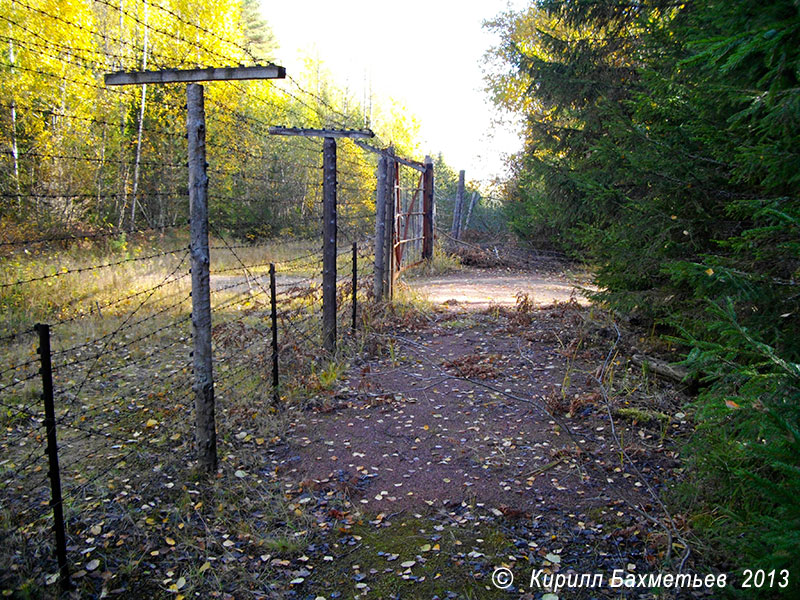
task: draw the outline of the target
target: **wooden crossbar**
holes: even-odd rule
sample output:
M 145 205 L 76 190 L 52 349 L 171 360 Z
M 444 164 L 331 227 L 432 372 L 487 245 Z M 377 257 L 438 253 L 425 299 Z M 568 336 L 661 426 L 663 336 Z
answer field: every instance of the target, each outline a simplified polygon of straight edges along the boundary
M 261 79 L 281 79 L 286 77 L 286 68 L 275 65 L 267 65 L 265 66 L 239 67 L 205 68 L 180 70 L 176 69 L 170 69 L 154 71 L 122 72 L 117 72 L 105 74 L 104 79 L 106 85 L 130 85 L 156 83 L 188 83 L 204 81 L 240 80 Z

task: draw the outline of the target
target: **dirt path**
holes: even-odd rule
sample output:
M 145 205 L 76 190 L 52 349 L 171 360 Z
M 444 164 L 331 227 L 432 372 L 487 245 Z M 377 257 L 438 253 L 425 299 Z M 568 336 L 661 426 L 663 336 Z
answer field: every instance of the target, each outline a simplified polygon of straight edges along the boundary
M 511 309 L 517 290 L 540 298 L 570 298 L 571 285 L 562 278 L 546 278 L 539 274 L 465 273 L 415 282 L 429 297 L 446 301 L 428 318 L 407 318 L 381 336 L 383 353 L 352 368 L 344 383 L 317 397 L 315 410 L 297 416 L 287 437 L 293 441 L 272 459 L 287 494 L 301 508 L 310 509 L 323 531 L 339 532 L 328 539 L 331 555 L 344 551 L 360 579 L 351 580 L 347 566 L 340 563 L 299 571 L 312 576 L 303 591 L 311 591 L 322 576 L 346 597 L 419 598 L 495 597 L 489 577 L 498 564 L 550 569 L 611 574 L 613 569 L 644 572 L 664 554 L 664 533 L 652 530 L 652 518 L 659 519 L 657 500 L 647 488 L 657 491 L 677 463 L 663 431 L 686 426 L 669 397 L 663 396 L 664 419 L 655 422 L 625 419 L 603 400 L 594 377 L 615 340 L 603 324 L 587 323 L 587 312 L 575 301 L 543 308 L 529 305 Z M 385 557 L 405 555 L 420 565 L 434 561 L 417 574 L 394 570 Z M 563 597 L 580 598 L 620 597 L 615 590 L 583 590 Z M 636 467 L 623 461 L 618 442 L 621 438 Z M 452 530 L 456 545 L 445 546 L 442 529 Z M 472 553 L 467 576 L 452 565 L 463 565 Z M 541 597 L 529 589 L 522 598 Z M 424 553 L 438 548 L 437 557 Z
M 457 304 L 467 309 L 486 308 L 491 305 L 504 306 L 515 306 L 518 294 L 527 294 L 530 300 L 537 306 L 551 305 L 555 302 L 568 302 L 572 296 L 580 303 L 586 305 L 588 301 L 583 294 L 583 290 L 592 289 L 582 276 L 534 271 L 506 270 L 491 270 L 466 267 L 460 271 L 441 276 L 410 279 L 408 284 L 429 301 L 436 304 Z

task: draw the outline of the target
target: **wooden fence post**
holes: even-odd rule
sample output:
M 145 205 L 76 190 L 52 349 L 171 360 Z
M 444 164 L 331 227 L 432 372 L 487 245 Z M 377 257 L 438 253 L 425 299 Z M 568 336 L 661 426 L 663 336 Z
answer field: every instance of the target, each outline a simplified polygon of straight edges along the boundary
M 466 231 L 468 229 L 473 210 L 477 202 L 478 197 L 478 193 L 476 190 L 472 195 L 471 200 L 468 207 L 463 227 L 463 231 Z
M 323 149 L 323 297 L 323 347 L 332 354 L 336 352 L 336 319 L 337 315 L 336 300 L 336 263 L 337 255 L 336 168 L 336 143 L 334 137 L 325 137 Z
M 384 298 L 385 288 L 384 289 L 385 278 L 386 222 L 387 190 L 386 181 L 386 175 L 388 160 L 387 156 L 381 155 L 378 164 L 376 176 L 376 211 L 374 273 L 374 292 L 375 300 L 379 301 Z
M 460 170 L 459 174 L 457 192 L 454 204 L 453 219 L 451 230 L 451 236 L 457 240 L 460 239 L 461 227 L 462 208 L 464 199 L 465 177 L 465 170 Z
M 389 147 L 387 154 L 386 179 L 384 183 L 386 190 L 385 220 L 386 224 L 384 265 L 384 274 L 385 282 L 384 295 L 389 300 L 393 299 L 395 268 L 395 249 L 396 227 L 395 213 L 396 209 L 396 194 L 395 183 L 397 168 L 397 164 L 394 158 L 394 147 Z
M 430 156 L 426 156 L 424 160 L 425 170 L 423 177 L 423 236 L 422 259 L 432 259 L 433 255 L 434 239 L 434 169 L 433 162 Z
M 196 445 L 200 467 L 207 472 L 216 472 L 217 464 L 214 387 L 213 381 L 212 358 L 210 288 L 210 266 L 208 232 L 208 210 L 207 197 L 208 179 L 206 171 L 205 120 L 203 86 L 190 83 L 187 87 L 187 119 L 191 249 L 193 351 L 194 381 L 196 424 Z

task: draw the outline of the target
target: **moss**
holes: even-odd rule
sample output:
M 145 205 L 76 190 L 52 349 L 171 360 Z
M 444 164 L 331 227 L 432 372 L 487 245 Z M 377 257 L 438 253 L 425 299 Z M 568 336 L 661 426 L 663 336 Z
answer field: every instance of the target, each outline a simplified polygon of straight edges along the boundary
M 394 518 L 379 525 L 361 520 L 347 530 L 340 530 L 340 538 L 330 551 L 338 558 L 330 562 L 318 562 L 313 574 L 312 585 L 338 590 L 346 597 L 361 592 L 355 585 L 363 582 L 368 598 L 447 598 L 449 592 L 460 598 L 484 598 L 499 597 L 503 594 L 493 587 L 490 580 L 493 567 L 502 562 L 504 557 L 512 551 L 513 546 L 501 531 L 489 524 L 479 523 L 458 526 L 435 515 L 417 515 Z M 407 561 L 415 561 L 411 569 L 401 566 Z
M 670 419 L 670 417 L 664 413 L 650 410 L 630 407 L 632 408 L 619 408 L 614 410 L 614 416 L 634 422 L 643 423 L 653 422 L 668 423 Z

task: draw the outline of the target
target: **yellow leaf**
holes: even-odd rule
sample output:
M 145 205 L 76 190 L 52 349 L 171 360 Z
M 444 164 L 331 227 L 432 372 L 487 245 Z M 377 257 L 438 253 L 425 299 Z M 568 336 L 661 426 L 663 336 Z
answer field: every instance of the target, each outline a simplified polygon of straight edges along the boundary
M 714 270 L 711 268 L 709 268 L 705 270 L 705 273 L 710 276 L 714 274 Z
M 146 423 L 146 427 L 148 428 L 152 428 L 157 426 L 158 424 L 158 422 L 154 419 L 150 418 Z
M 176 542 L 175 541 L 174 539 L 170 537 L 166 537 L 165 539 L 166 543 L 170 546 L 174 546 Z
M 203 573 L 207 570 L 211 568 L 211 566 L 210 562 L 206 561 L 199 569 L 199 573 Z

